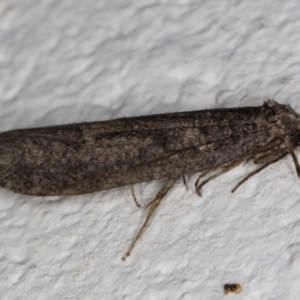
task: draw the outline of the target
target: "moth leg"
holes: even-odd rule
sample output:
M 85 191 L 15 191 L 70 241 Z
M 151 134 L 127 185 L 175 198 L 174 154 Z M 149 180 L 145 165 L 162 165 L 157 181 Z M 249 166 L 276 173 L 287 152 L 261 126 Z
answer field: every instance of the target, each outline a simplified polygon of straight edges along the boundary
M 166 195 L 168 191 L 172 188 L 176 181 L 177 181 L 178 177 L 174 178 L 169 178 L 166 182 L 157 194 L 154 200 L 150 202 L 150 206 L 145 220 L 136 236 L 126 252 L 122 258 L 123 261 L 127 260 L 126 259 L 131 253 L 136 243 L 141 236 L 146 227 L 154 212 L 156 210 L 164 196 Z
M 282 153 L 283 151 L 283 149 L 285 149 L 286 152 L 286 148 L 281 148 L 282 149 L 275 149 L 277 150 L 272 152 L 268 151 L 264 154 L 265 153 L 260 153 L 259 155 L 255 155 L 253 158 L 253 163 L 259 165 L 267 163 L 272 160 L 274 159 L 274 157 Z
M 198 184 L 200 180 L 200 179 L 207 175 L 209 173 L 216 169 L 217 168 L 212 168 L 214 169 L 210 169 L 200 174 L 195 183 L 195 184 L 196 189 Z
M 208 182 L 217 177 L 229 171 L 240 164 L 242 160 L 243 159 L 236 161 L 229 165 L 222 168 L 221 171 L 211 176 L 205 180 L 199 185 L 198 184 L 200 179 L 208 173 L 208 171 L 203 174 L 201 174 L 195 183 L 196 190 L 197 194 L 201 197 L 202 196 L 201 191 L 202 187 L 208 183 Z
M 284 157 L 288 154 L 288 152 L 286 148 L 285 148 L 280 151 L 276 153 L 271 156 L 271 155 L 268 157 L 276 157 L 275 159 L 269 160 L 269 161 L 259 168 L 251 172 L 244 178 L 240 181 L 238 183 L 231 191 L 233 194 L 237 189 L 240 185 L 241 185 L 251 177 L 258 173 L 270 165 L 278 161 Z
M 211 180 L 219 176 L 220 175 L 222 174 L 218 173 L 216 174 L 215 174 L 211 176 L 207 179 L 203 181 L 200 185 L 198 185 L 199 181 L 203 176 L 200 175 L 195 183 L 196 192 L 200 198 L 201 197 L 202 197 L 201 191 L 202 187 L 206 184 Z M 206 171 L 205 173 L 207 173 Z
M 200 179 L 204 177 L 208 174 L 220 168 L 219 167 L 218 165 L 217 167 L 216 167 L 209 169 L 206 171 L 200 174 L 196 181 L 194 185 L 195 185 L 195 188 L 197 193 L 200 197 L 202 196 L 200 192 L 199 190 L 198 192 L 198 186 Z
M 272 141 L 263 147 L 259 149 L 259 151 L 252 157 L 253 159 L 253 163 L 256 164 L 262 164 L 267 163 L 270 159 L 270 158 L 274 157 L 274 152 L 275 154 L 275 155 L 283 149 L 284 148 L 278 148 L 283 144 L 283 140 L 282 139 L 278 139 Z
M 300 179 L 300 167 L 296 156 L 292 148 L 290 148 L 288 149 L 290 154 L 291 154 L 296 170 L 298 178 Z
M 187 191 L 188 189 L 188 187 L 186 179 L 184 175 L 182 175 L 183 182 L 186 188 Z
M 244 166 L 254 157 L 252 157 L 248 158 L 244 163 L 243 166 Z
M 136 198 L 134 190 L 134 186 L 132 185 L 130 185 L 131 193 L 134 201 L 137 207 L 140 208 L 141 206 L 138 202 Z
M 257 165 L 265 164 L 266 163 L 270 161 L 270 157 L 272 158 L 274 155 L 274 153 L 270 153 L 269 151 L 269 153 L 262 155 L 263 154 L 255 155 L 253 158 L 253 163 Z

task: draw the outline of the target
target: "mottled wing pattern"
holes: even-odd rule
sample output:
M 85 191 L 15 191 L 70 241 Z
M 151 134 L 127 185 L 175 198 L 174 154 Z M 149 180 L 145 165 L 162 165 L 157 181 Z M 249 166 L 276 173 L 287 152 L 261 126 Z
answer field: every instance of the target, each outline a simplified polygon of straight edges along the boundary
M 189 173 L 197 172 L 221 165 L 227 164 L 237 159 L 245 157 L 284 133 L 279 127 L 275 135 L 271 129 L 276 125 L 276 112 L 263 106 L 231 109 L 210 110 L 178 113 L 119 119 L 110 121 L 67 125 L 5 132 L 0 134 L 0 186 L 19 193 L 37 195 L 60 195 L 88 193 L 125 185 Z

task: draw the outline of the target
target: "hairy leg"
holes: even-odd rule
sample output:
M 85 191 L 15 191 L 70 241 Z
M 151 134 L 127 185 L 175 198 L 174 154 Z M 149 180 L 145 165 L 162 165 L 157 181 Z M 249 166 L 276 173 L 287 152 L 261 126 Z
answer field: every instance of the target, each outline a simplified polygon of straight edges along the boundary
M 259 168 L 250 173 L 240 181 L 237 184 L 231 191 L 233 193 L 236 191 L 239 186 L 240 186 L 250 178 L 256 174 L 257 174 L 262 170 L 266 168 L 270 165 L 278 161 L 284 157 L 288 154 L 288 150 L 285 148 L 284 148 L 279 151 L 274 153 L 270 153 L 268 161 Z
M 177 177 L 175 178 L 171 178 L 166 181 L 166 182 L 157 194 L 154 200 L 150 202 L 149 207 L 148 214 L 147 212 L 146 218 L 139 231 L 135 237 L 133 241 L 126 252 L 122 258 L 123 261 L 127 260 L 126 259 L 131 253 L 136 243 L 141 236 L 146 227 L 150 220 L 155 210 L 156 210 L 160 203 L 163 198 L 167 193 L 174 185 L 178 178 Z
M 199 184 L 199 180 L 213 170 L 209 170 L 200 175 L 195 183 L 195 186 L 197 194 L 201 197 L 202 196 L 201 191 L 202 187 L 208 183 L 208 182 L 217 177 L 229 171 L 240 164 L 245 159 L 241 159 L 239 160 L 234 162 L 226 166 L 221 168 L 221 170 L 217 173 L 213 175 L 212 175 L 201 183 L 202 184 Z

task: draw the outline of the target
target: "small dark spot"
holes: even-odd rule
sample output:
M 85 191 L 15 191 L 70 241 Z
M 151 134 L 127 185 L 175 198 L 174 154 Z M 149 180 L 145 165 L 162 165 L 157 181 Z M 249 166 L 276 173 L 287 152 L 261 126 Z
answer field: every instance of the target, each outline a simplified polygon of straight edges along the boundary
M 200 129 L 200 133 L 204 135 L 208 135 L 209 133 L 209 126 L 202 126 Z
M 27 188 L 31 187 L 32 185 L 33 184 L 29 181 L 25 181 L 24 184 Z
M 290 141 L 294 146 L 299 146 L 300 144 L 300 134 L 298 134 L 294 136 L 290 139 Z
M 242 288 L 240 284 L 238 283 L 235 283 L 231 284 L 225 284 L 224 287 L 224 294 L 232 293 L 236 293 L 237 294 L 241 292 L 242 290 Z

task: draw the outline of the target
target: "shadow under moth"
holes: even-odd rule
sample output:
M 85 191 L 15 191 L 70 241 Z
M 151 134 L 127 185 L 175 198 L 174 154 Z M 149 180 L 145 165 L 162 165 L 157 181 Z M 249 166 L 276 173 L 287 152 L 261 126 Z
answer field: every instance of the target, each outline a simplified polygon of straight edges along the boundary
M 145 221 L 122 259 L 125 260 L 131 252 L 163 198 L 181 176 L 192 173 L 200 173 L 195 185 L 197 193 L 201 196 L 201 188 L 211 180 L 244 162 L 252 161 L 259 167 L 242 179 L 232 190 L 233 192 L 250 177 L 289 154 L 292 156 L 298 177 L 300 177 L 300 168 L 294 151 L 300 144 L 300 116 L 289 106 L 280 104 L 272 100 L 266 100 L 262 106 L 204 110 L 117 119 L 108 121 L 84 123 L 38 128 L 15 130 L 0 133 L 0 187 L 22 194 L 38 196 L 61 195 L 79 195 L 154 180 L 165 179 L 165 183 L 149 206 Z

